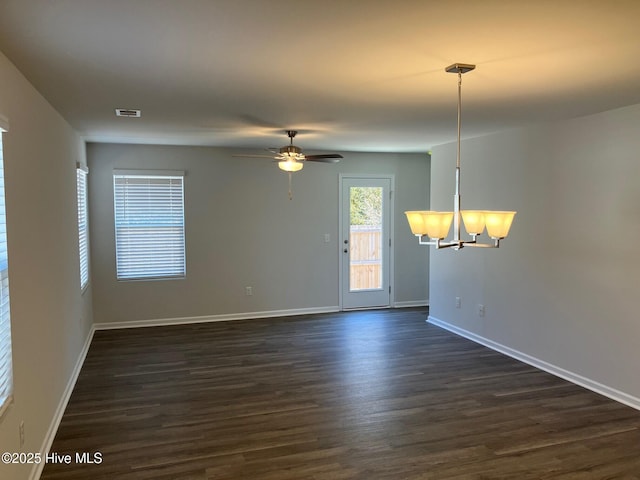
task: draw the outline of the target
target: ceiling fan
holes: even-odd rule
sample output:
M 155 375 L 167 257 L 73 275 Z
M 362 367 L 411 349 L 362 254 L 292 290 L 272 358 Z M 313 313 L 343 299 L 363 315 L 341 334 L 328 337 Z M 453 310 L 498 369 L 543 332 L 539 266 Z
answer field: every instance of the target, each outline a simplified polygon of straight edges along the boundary
M 283 170 L 289 172 L 295 172 L 301 170 L 305 161 L 312 161 L 326 163 L 337 163 L 343 156 L 339 154 L 327 154 L 307 155 L 303 154 L 301 148 L 293 144 L 293 138 L 299 133 L 295 130 L 285 130 L 290 140 L 290 144 L 279 148 L 267 148 L 274 154 L 273 156 L 265 155 L 252 155 L 248 154 L 232 155 L 238 157 L 265 158 L 272 158 L 278 161 L 278 167 Z
M 258 155 L 244 154 L 232 155 L 236 157 L 265 158 L 272 158 L 278 162 L 278 167 L 289 174 L 289 198 L 292 199 L 291 182 L 291 173 L 302 170 L 303 166 L 303 162 L 309 161 L 325 163 L 337 163 L 343 156 L 337 153 L 327 154 L 305 155 L 301 148 L 293 144 L 293 138 L 299 133 L 295 130 L 286 130 L 287 135 L 290 139 L 290 144 L 279 148 L 267 148 L 274 155 Z

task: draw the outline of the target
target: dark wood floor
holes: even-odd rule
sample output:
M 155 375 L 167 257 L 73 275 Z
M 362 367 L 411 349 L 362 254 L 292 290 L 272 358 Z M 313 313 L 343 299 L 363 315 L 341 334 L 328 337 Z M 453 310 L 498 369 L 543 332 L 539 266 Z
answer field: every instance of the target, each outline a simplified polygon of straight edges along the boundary
M 51 450 L 58 453 L 101 452 L 101 465 L 47 465 L 41 479 L 114 479 L 123 480 L 250 479 L 254 480 L 349 479 L 640 479 L 640 416 L 639 412 L 425 323 L 425 309 L 403 309 L 97 332 Z

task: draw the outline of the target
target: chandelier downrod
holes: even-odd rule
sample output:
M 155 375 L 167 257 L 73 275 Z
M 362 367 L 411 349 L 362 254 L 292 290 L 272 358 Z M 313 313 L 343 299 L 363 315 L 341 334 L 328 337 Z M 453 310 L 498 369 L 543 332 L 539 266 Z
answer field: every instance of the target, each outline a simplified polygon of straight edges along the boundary
M 458 68 L 458 90 L 457 113 L 457 142 L 456 159 L 455 182 L 454 211 L 454 242 L 460 242 L 460 217 L 461 199 L 460 194 L 461 172 L 460 164 L 461 150 L 461 103 L 462 99 L 461 95 L 462 75 L 462 71 Z

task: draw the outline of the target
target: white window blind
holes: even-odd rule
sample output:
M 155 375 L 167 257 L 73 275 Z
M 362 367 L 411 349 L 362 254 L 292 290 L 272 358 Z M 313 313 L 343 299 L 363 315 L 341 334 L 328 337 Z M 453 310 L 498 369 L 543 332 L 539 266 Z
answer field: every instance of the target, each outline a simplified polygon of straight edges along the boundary
M 9 296 L 8 261 L 7 248 L 5 204 L 4 177 L 2 146 L 2 128 L 0 128 L 0 416 L 5 411 L 11 401 L 13 387 L 12 372 L 11 324 L 10 319 Z
M 114 174 L 114 188 L 117 279 L 122 280 L 166 278 L 180 278 L 185 276 L 184 198 L 183 174 L 128 174 L 118 172 Z
M 84 290 L 88 283 L 89 279 L 89 262 L 88 239 L 88 219 L 87 196 L 87 172 L 83 167 L 78 167 L 76 171 L 77 177 L 77 195 L 78 217 L 79 247 L 80 273 L 80 282 L 81 290 Z

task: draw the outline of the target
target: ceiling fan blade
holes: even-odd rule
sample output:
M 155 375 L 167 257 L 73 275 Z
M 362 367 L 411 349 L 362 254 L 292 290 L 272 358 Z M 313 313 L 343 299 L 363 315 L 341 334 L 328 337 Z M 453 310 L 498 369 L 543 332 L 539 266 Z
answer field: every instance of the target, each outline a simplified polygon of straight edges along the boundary
M 240 114 L 239 117 L 244 123 L 251 126 L 260 128 L 266 130 L 272 130 L 274 134 L 281 131 L 285 129 L 282 125 L 272 122 L 251 114 Z
M 264 158 L 273 159 L 273 156 L 271 155 L 263 155 L 245 154 L 233 154 L 232 157 L 254 158 Z
M 316 155 L 305 155 L 305 161 L 312 161 L 328 163 L 336 163 L 340 161 L 338 160 L 345 157 L 339 154 L 320 154 Z

